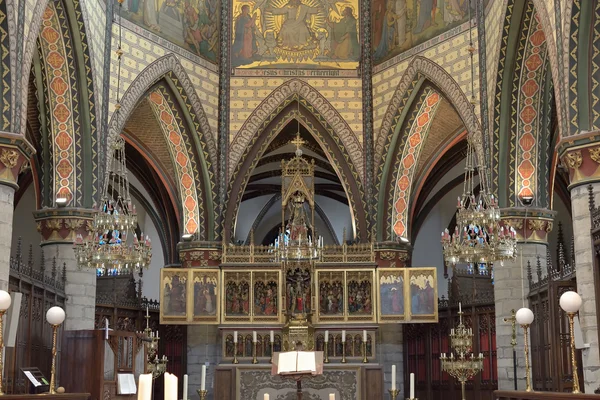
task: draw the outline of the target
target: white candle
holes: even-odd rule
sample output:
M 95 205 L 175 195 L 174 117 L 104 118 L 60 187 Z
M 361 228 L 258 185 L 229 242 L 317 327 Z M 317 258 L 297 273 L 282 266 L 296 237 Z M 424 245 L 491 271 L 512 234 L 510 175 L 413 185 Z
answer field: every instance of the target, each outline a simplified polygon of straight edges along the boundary
M 325 332 L 325 342 L 329 342 L 329 332 L 327 329 Z
M 164 373 L 164 400 L 178 400 L 177 385 L 177 377 L 169 373 Z
M 391 376 L 392 379 L 391 384 L 391 388 L 392 390 L 396 390 L 396 365 L 392 365 L 392 369 Z
M 273 343 L 274 343 L 274 332 L 272 329 L 270 332 L 270 342 Z
M 201 376 L 201 390 L 205 390 L 206 378 L 206 365 L 202 365 Z
M 139 378 L 138 387 L 138 395 L 137 400 L 151 400 L 152 392 L 152 374 L 140 374 Z
M 367 331 L 365 330 L 363 330 L 363 342 L 367 343 L 365 342 L 367 342 Z
M 414 373 L 411 373 L 410 376 L 410 398 L 413 399 L 415 398 L 414 389 Z
M 346 340 L 346 332 L 344 329 L 342 332 L 342 342 L 345 342 Z
M 238 332 L 236 331 L 234 331 L 234 343 L 238 343 Z
M 256 331 L 253 331 L 253 342 L 256 343 L 257 341 L 257 335 Z
M 109 336 L 108 329 L 109 331 L 109 325 L 107 317 L 105 320 L 105 340 L 108 340 Z
M 149 309 L 147 305 L 146 310 L 146 316 L 149 317 Z
M 461 302 L 459 302 L 459 312 L 462 312 Z
M 270 395 L 267 393 L 265 393 L 263 399 L 264 400 L 270 400 Z
M 329 400 L 335 400 L 335 395 L 336 394 L 333 393 L 329 394 Z
M 184 374 L 183 379 L 183 400 L 187 400 L 188 392 L 188 375 L 186 374 Z

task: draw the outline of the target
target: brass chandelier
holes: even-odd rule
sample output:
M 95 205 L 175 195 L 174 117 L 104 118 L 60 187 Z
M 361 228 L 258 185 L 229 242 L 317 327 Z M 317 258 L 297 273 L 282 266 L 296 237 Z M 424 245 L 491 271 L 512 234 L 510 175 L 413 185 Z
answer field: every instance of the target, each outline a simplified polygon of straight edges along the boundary
M 516 255 L 516 231 L 508 225 L 501 223 L 501 215 L 498 203 L 489 189 L 485 159 L 483 155 L 482 136 L 469 135 L 467 139 L 468 143 L 465 171 L 465 178 L 462 196 L 458 198 L 455 230 L 451 235 L 447 228 L 442 234 L 441 240 L 445 262 L 454 265 L 459 263 L 470 264 L 482 264 L 486 266 L 496 261 L 502 262 L 509 259 L 514 259 Z M 471 5 L 469 5 L 470 37 L 469 51 L 470 55 L 472 104 L 476 104 L 474 82 L 474 65 L 473 58 L 475 49 L 473 45 L 472 30 Z M 474 181 L 476 168 L 478 171 L 480 193 L 475 193 Z
M 79 268 L 95 268 L 98 276 L 109 275 L 118 275 L 135 271 L 141 274 L 142 270 L 149 267 L 152 253 L 150 239 L 142 233 L 138 236 L 138 223 L 136 210 L 131 201 L 126 165 L 125 148 L 125 142 L 123 138 L 118 136 L 108 149 L 111 159 L 104 182 L 103 194 L 100 205 L 96 210 L 89 235 L 86 239 L 81 234 L 77 235 L 74 245 L 74 250 Z M 118 47 L 116 51 L 118 66 L 115 114 L 116 121 L 120 116 L 120 75 L 123 52 L 122 47 L 121 20 L 121 9 L 123 0 L 119 0 L 119 30 Z

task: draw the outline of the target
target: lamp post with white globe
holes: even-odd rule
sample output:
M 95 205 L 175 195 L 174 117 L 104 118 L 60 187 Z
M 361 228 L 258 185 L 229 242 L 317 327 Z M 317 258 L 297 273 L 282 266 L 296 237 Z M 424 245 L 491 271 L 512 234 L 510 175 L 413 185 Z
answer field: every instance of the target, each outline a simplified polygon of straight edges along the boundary
M 50 394 L 56 394 L 55 381 L 55 366 L 56 362 L 57 342 L 57 332 L 60 325 L 64 322 L 65 318 L 65 311 L 61 307 L 55 306 L 49 309 L 46 314 L 46 318 L 48 322 L 52 327 L 53 330 L 52 351 L 51 378 L 50 383 Z
M 525 358 L 526 380 L 526 392 L 532 392 L 531 384 L 530 371 L 529 356 L 528 333 L 529 326 L 530 326 L 534 319 L 534 315 L 532 311 L 528 308 L 525 307 L 518 310 L 515 316 L 516 320 L 521 326 L 524 332 L 524 348 Z
M 4 348 L 3 335 L 3 318 L 6 311 L 10 306 L 12 301 L 9 293 L 3 290 L 0 290 L 0 395 L 4 395 L 2 382 L 3 380 L 3 352 Z
M 570 339 L 571 355 L 573 374 L 573 388 L 572 393 L 580 393 L 577 363 L 575 355 L 574 325 L 574 317 L 579 310 L 582 304 L 582 299 L 580 295 L 573 291 L 568 291 L 561 295 L 559 303 L 561 308 L 567 313 L 569 320 Z

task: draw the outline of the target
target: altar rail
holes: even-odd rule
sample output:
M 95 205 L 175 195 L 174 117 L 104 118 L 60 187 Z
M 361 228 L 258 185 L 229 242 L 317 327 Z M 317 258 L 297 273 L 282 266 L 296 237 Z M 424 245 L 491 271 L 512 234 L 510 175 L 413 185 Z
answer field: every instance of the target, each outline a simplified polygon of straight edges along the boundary
M 513 391 L 494 391 L 494 400 L 566 400 L 579 400 L 598 399 L 598 395 L 588 394 L 556 393 L 558 392 L 535 392 Z

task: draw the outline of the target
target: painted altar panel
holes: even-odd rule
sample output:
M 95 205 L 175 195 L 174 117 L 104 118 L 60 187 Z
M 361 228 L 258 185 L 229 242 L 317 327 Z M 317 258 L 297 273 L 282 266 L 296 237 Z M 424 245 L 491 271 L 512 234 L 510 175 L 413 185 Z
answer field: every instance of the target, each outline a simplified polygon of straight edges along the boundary
M 285 297 L 285 301 L 286 313 L 297 314 L 301 314 L 309 311 L 313 309 L 313 289 L 312 280 L 313 274 L 310 263 L 299 262 L 291 264 L 286 268 L 285 277 L 286 286 Z
M 347 320 L 354 322 L 366 322 L 375 320 L 375 296 L 373 291 L 374 283 L 374 270 L 352 270 L 346 272 L 346 292 L 347 290 L 346 300 Z
M 252 314 L 252 318 L 254 322 L 265 321 L 278 322 L 281 316 L 280 309 L 281 299 L 280 270 L 265 270 L 263 271 L 252 271 L 252 285 L 253 289 L 252 298 L 253 309 Z
M 406 273 L 407 269 L 391 268 L 378 268 L 377 275 L 378 288 L 377 292 L 378 298 L 378 321 L 381 323 L 397 323 L 406 321 L 407 309 L 405 305 L 407 304 L 406 297 Z
M 317 316 L 316 320 L 319 322 L 345 322 L 345 291 L 345 272 L 342 270 L 317 270 Z
M 219 323 L 220 307 L 220 272 L 218 269 L 206 270 L 196 270 L 192 270 L 193 306 L 193 314 L 192 321 L 198 323 Z
M 409 320 L 412 322 L 438 322 L 438 311 L 437 276 L 437 271 L 435 267 L 425 267 L 421 268 L 411 268 L 407 269 L 407 282 L 409 282 L 409 308 L 410 316 Z
M 372 39 L 373 59 L 375 64 L 379 64 L 391 58 L 434 38 L 443 35 L 442 40 L 449 36 L 453 36 L 460 32 L 460 26 L 468 21 L 469 13 L 468 6 L 470 2 L 465 0 L 372 0 Z M 483 7 L 487 6 L 489 0 L 482 0 Z M 459 32 L 454 32 L 457 28 Z
M 322 69 L 357 70 L 360 57 L 359 23 L 358 16 L 360 9 L 358 0 L 261 0 L 252 1 L 233 0 L 232 7 L 232 28 L 231 67 L 238 69 Z
M 184 324 L 188 322 L 188 315 L 191 314 L 188 309 L 191 304 L 191 292 L 188 286 L 191 270 L 187 269 L 167 268 L 161 268 L 160 309 L 160 324 Z
M 122 17 L 151 32 L 213 63 L 217 62 L 219 51 L 219 28 L 220 0 L 125 0 L 123 4 Z
M 224 292 L 222 308 L 223 311 L 222 322 L 226 323 L 229 322 L 238 323 L 251 321 L 251 272 L 223 271 L 222 280 L 224 288 Z

